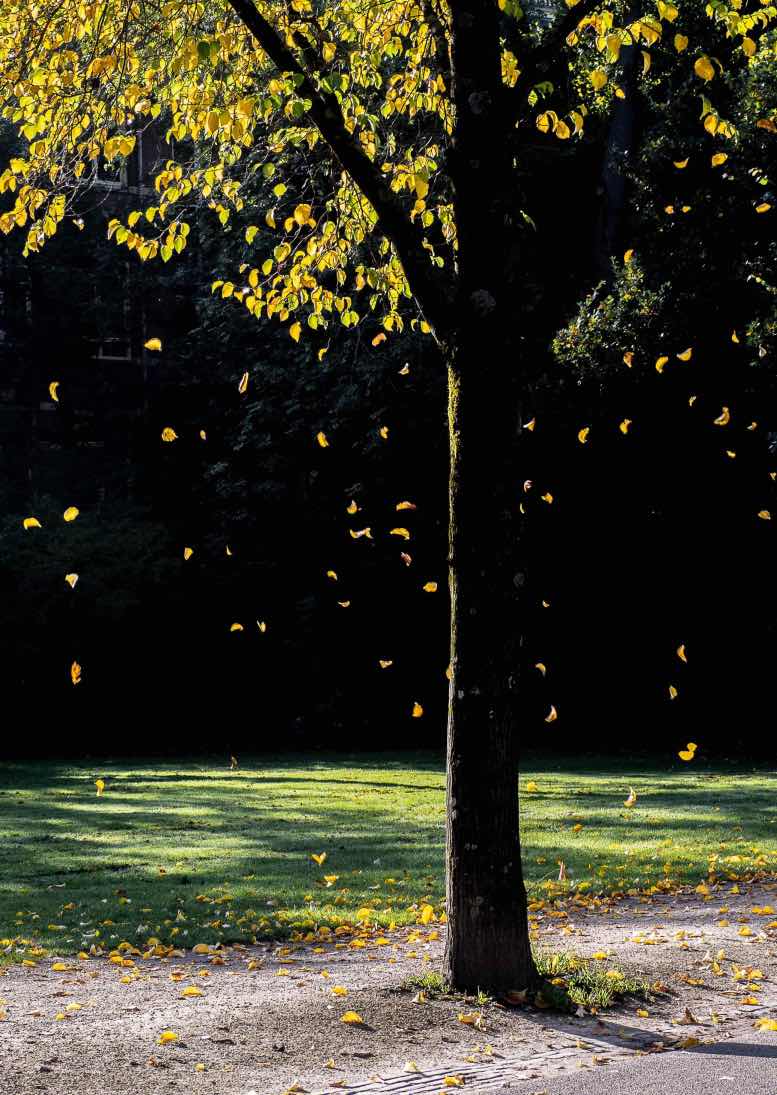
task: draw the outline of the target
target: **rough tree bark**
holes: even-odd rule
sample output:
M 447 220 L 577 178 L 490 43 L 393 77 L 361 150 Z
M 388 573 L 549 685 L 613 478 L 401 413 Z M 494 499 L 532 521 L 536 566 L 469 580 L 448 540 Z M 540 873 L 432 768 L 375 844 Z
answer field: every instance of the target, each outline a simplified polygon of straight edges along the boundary
M 448 928 L 445 963 L 447 979 L 456 989 L 523 990 L 536 980 L 529 939 L 520 851 L 518 805 L 518 735 L 514 704 L 520 660 L 520 618 L 518 597 L 524 578 L 518 565 L 517 435 L 519 430 L 520 368 L 511 311 L 515 235 L 512 221 L 518 205 L 506 128 L 497 5 L 484 0 L 452 0 L 451 61 L 456 118 L 450 158 L 458 241 L 456 322 L 448 346 L 450 452 L 449 578 L 451 599 L 451 649 L 447 765 L 447 878 Z

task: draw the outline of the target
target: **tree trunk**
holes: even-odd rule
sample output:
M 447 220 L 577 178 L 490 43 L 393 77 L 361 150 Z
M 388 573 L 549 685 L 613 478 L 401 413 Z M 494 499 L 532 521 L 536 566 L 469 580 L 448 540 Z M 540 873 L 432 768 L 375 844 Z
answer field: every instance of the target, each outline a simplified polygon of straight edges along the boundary
M 451 0 L 451 66 L 455 119 L 450 155 L 458 245 L 457 291 L 452 328 L 447 342 L 450 438 L 450 521 L 451 671 L 448 732 L 447 867 L 448 932 L 445 963 L 448 982 L 456 989 L 497 991 L 530 988 L 536 980 L 529 939 L 525 890 L 522 879 L 518 821 L 517 745 L 514 704 L 519 669 L 521 617 L 518 600 L 525 579 L 518 562 L 520 477 L 516 459 L 522 386 L 514 305 L 520 195 L 516 193 L 501 71 L 498 5 L 492 0 Z

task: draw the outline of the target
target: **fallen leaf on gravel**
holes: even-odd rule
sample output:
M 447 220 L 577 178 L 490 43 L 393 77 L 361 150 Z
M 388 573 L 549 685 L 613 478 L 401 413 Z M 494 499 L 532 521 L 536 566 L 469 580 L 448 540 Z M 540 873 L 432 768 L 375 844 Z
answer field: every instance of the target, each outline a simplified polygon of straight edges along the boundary
M 457 1017 L 458 1021 L 466 1025 L 472 1026 L 478 1029 L 483 1029 L 483 1017 L 481 1013 L 459 1013 Z
M 364 1021 L 360 1015 L 354 1011 L 348 1011 L 341 1016 L 341 1022 L 348 1024 L 359 1024 L 363 1025 Z
M 337 985 L 331 989 L 331 994 L 338 996 L 345 996 L 348 992 L 347 988 Z
M 649 1012 L 644 1009 L 638 1009 L 636 1013 L 638 1017 L 645 1018 L 649 1017 Z
M 418 1066 L 416 1062 L 412 1060 L 408 1060 L 404 1066 L 402 1071 L 405 1073 L 418 1073 L 421 1071 Z
M 424 1003 L 428 1002 L 428 997 L 426 993 L 422 990 L 416 993 L 412 999 L 412 1003 Z
M 700 1044 L 699 1039 L 690 1036 L 680 1040 L 676 1044 L 676 1048 L 683 1049 L 691 1048 Z
M 179 1037 L 177 1033 L 169 1030 L 165 1030 L 159 1035 L 158 1044 L 163 1045 L 177 1041 Z
M 777 1032 L 777 1020 L 764 1017 L 758 1019 L 754 1022 L 753 1026 L 758 1029 L 773 1032 Z
M 454 1075 L 446 1075 L 443 1080 L 444 1086 L 449 1088 L 452 1087 L 460 1087 L 464 1086 L 464 1080 L 462 1076 Z
M 188 986 L 181 992 L 181 997 L 201 997 L 205 995 L 202 990 L 195 986 Z
M 699 1021 L 695 1018 L 689 1008 L 686 1008 L 682 1016 L 675 1019 L 674 1022 L 681 1025 L 699 1025 Z

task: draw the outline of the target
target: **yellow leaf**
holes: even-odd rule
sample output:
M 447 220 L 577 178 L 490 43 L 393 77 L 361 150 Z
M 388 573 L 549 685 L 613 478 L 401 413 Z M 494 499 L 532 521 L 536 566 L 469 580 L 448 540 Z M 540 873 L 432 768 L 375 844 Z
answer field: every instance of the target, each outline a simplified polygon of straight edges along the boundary
M 348 1011 L 342 1015 L 340 1021 L 347 1024 L 363 1024 L 363 1019 L 356 1011 Z
M 94 781 L 95 782 L 97 798 L 103 795 L 105 787 L 105 781 L 101 778 L 99 778 Z
M 687 659 L 685 651 L 685 646 L 686 645 L 682 644 L 678 647 L 676 652 L 681 661 L 687 663 Z
M 405 1073 L 418 1073 L 421 1071 L 418 1066 L 416 1062 L 412 1060 L 408 1060 L 405 1064 L 402 1071 Z
M 682 760 L 688 761 L 692 760 L 695 754 L 697 747 L 696 743 L 690 742 L 686 745 L 686 749 L 679 752 L 678 755 Z
M 243 626 L 239 621 L 231 624 L 230 628 L 230 632 L 237 632 L 245 630 Z
M 34 517 L 28 517 L 23 520 L 23 528 L 27 530 L 34 528 L 41 528 L 42 526 L 38 519 Z
M 464 1086 L 464 1081 L 461 1076 L 453 1075 L 446 1075 L 443 1079 L 444 1086 L 448 1088 L 453 1087 L 460 1087 Z
M 689 157 L 681 161 L 674 161 L 675 168 L 679 169 L 683 169 L 687 167 L 689 161 Z
M 429 581 L 423 585 L 423 591 L 428 592 L 436 592 L 438 587 L 437 582 Z
M 694 406 L 692 405 L 696 402 L 697 396 L 695 395 L 691 395 L 688 402 L 689 406 Z
M 545 501 L 548 504 L 552 504 L 553 500 L 553 495 L 549 492 L 547 492 L 541 496 L 541 500 Z
M 205 430 L 200 430 L 199 432 L 199 436 L 201 440 L 205 441 L 207 439 L 207 435 Z
M 756 42 L 752 39 L 746 36 L 742 39 L 741 47 L 746 56 L 750 57 L 754 55 L 756 51 Z
M 624 800 L 624 806 L 628 808 L 632 808 L 636 804 L 638 797 L 636 793 L 633 788 L 630 788 L 629 794 L 626 800 Z
M 302 328 L 300 322 L 296 322 L 290 326 L 289 331 L 290 336 L 295 342 L 299 342 L 300 337 Z
M 660 374 L 662 373 L 665 366 L 669 359 L 668 356 L 660 356 L 656 361 L 655 365 L 656 371 Z
M 201 997 L 205 995 L 198 987 L 189 985 L 181 993 L 181 997 L 189 998 L 194 997 Z
M 327 577 L 334 581 L 338 581 L 338 577 L 336 572 L 332 570 L 329 570 L 325 573 Z
M 577 435 L 578 441 L 582 444 L 586 443 L 587 441 L 590 430 L 590 427 L 584 427 L 579 431 Z
M 144 348 L 149 351 L 154 352 L 160 352 L 162 349 L 162 342 L 157 336 L 148 340 L 144 344 Z
M 676 354 L 677 359 L 685 362 L 690 360 L 692 356 L 692 347 L 689 348 L 680 353 Z
M 678 693 L 677 689 L 674 685 L 670 685 L 668 689 L 669 695 L 671 700 L 673 700 L 677 697 Z
M 766 1017 L 758 1018 L 753 1025 L 758 1029 L 773 1032 L 777 1032 L 777 1019 L 771 1019 Z
M 771 515 L 769 510 L 763 509 L 758 512 L 758 517 L 764 520 L 771 520 Z
M 720 415 L 714 420 L 714 424 L 720 426 L 726 426 L 730 421 L 730 412 L 728 407 L 724 406 Z
M 387 439 L 389 434 L 389 430 L 387 426 L 382 426 L 379 430 L 379 434 L 382 439 Z
M 543 677 L 546 676 L 546 672 L 547 672 L 546 668 L 545 663 L 537 662 L 534 667 L 541 673 Z
M 423 713 L 423 708 L 421 704 L 416 701 L 413 705 L 412 712 L 412 718 L 418 718 L 422 717 Z
M 192 557 L 193 553 L 193 549 L 189 547 L 184 547 L 183 556 L 184 560 L 188 561 Z
M 715 74 L 715 69 L 708 57 L 705 54 L 694 62 L 694 71 L 698 77 L 708 82 L 714 78 Z
M 721 152 L 714 154 L 711 158 L 711 163 L 713 167 L 719 166 L 726 162 L 728 158 L 728 154 Z
M 545 718 L 545 723 L 551 723 L 557 720 L 557 711 L 554 705 L 551 705 L 549 713 Z
M 634 354 L 630 351 L 623 354 L 623 360 L 626 365 L 631 368 L 633 363 Z
M 379 663 L 380 668 L 384 669 L 389 667 L 393 664 L 393 660 L 389 660 L 379 659 L 378 665 Z
M 626 435 L 633 420 L 626 418 L 619 424 L 619 429 L 622 434 Z
M 65 576 L 65 581 L 70 585 L 71 589 L 76 587 L 75 586 L 78 581 L 79 577 L 78 573 L 70 573 Z
M 534 431 L 536 424 L 536 418 L 532 418 L 529 422 L 525 423 L 523 428 L 532 432 Z
M 58 393 L 59 381 L 52 381 L 49 385 L 49 392 L 51 399 L 55 402 L 59 401 Z
M 198 943 L 192 948 L 192 952 L 196 954 L 208 954 L 212 951 L 209 945 L 204 943 Z
M 602 69 L 596 69 L 589 74 L 589 80 L 596 91 L 599 91 L 607 82 L 608 76 Z
M 387 335 L 383 332 L 379 332 L 371 341 L 371 346 L 376 347 L 386 340 Z
M 645 1018 L 649 1017 L 649 1012 L 644 1009 L 638 1009 L 636 1012 L 637 1016 L 642 1017 L 640 1018 Z
M 337 602 L 339 606 L 345 608 L 349 607 L 351 603 L 349 599 L 344 601 L 339 601 Z
M 246 370 L 242 376 L 238 386 L 238 390 L 240 394 L 244 394 L 247 390 L 249 378 L 249 374 Z
M 354 539 L 365 538 L 372 539 L 371 528 L 367 527 L 360 530 L 349 529 L 350 536 Z
M 624 264 L 629 264 L 632 260 L 634 256 L 634 249 L 630 247 L 624 254 L 623 258 Z
M 348 989 L 342 986 L 337 985 L 332 987 L 331 993 L 336 996 L 344 996 L 348 994 Z
M 478 1027 L 482 1025 L 482 1017 L 480 1013 L 459 1013 L 457 1016 L 458 1021 L 463 1024 Z
M 300 226 L 307 224 L 311 217 L 312 207 L 308 204 L 303 204 L 298 205 L 295 209 L 293 215 L 294 221 Z
M 643 74 L 646 74 L 649 70 L 651 66 L 651 55 L 646 51 L 642 49 L 643 67 Z
M 399 371 L 399 375 L 405 376 L 409 374 L 410 370 L 410 366 L 407 362 Z
M 537 782 L 533 780 L 528 780 L 524 786 L 524 791 L 527 793 L 537 793 L 539 789 Z
M 165 1030 L 159 1035 L 158 1044 L 163 1045 L 169 1044 L 177 1041 L 179 1037 L 177 1033 L 169 1030 Z
M 572 825 L 572 831 L 576 833 L 582 831 L 583 827 L 584 826 L 580 823 L 576 823 L 573 827 Z
M 316 436 L 316 439 L 320 447 L 324 448 L 329 447 L 329 443 L 327 439 L 326 435 L 323 431 L 319 431 Z
M 767 202 L 763 202 L 755 207 L 755 212 L 759 214 L 765 213 L 771 209 L 771 205 Z
M 404 510 L 413 511 L 417 509 L 416 504 L 408 501 L 402 501 L 396 505 L 395 509 L 398 511 L 406 511 Z
M 80 512 L 77 507 L 71 506 L 66 509 L 63 514 L 63 519 L 68 523 L 72 522 L 78 517 Z
M 677 33 L 674 38 L 674 44 L 675 50 L 679 53 L 685 51 L 689 43 L 689 39 L 685 36 Z
M 162 441 L 167 442 L 172 442 L 176 440 L 178 435 L 175 432 L 171 427 L 165 427 L 161 433 L 161 437 Z
M 319 854 L 312 853 L 311 858 L 318 866 L 322 866 L 327 858 L 327 852 L 323 852 Z
M 390 530 L 390 535 L 398 536 L 406 540 L 410 540 L 410 531 L 403 527 L 398 527 Z
M 76 661 L 74 661 L 71 666 L 71 679 L 74 686 L 82 682 L 82 666 Z

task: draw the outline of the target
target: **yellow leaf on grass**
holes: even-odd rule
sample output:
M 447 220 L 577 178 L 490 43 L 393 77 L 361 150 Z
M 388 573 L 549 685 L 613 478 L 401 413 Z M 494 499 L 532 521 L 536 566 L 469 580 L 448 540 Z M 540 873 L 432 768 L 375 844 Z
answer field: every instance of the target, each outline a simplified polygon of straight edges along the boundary
M 167 442 L 174 442 L 178 436 L 172 427 L 165 427 L 161 432 L 161 437 L 162 441 Z
M 74 686 L 82 682 L 82 666 L 76 661 L 74 661 L 71 666 L 71 679 Z
M 629 794 L 626 800 L 624 800 L 624 806 L 628 808 L 632 808 L 636 804 L 638 797 L 636 793 L 633 788 L 630 788 Z
M 97 796 L 100 797 L 103 795 L 105 788 L 105 781 L 101 778 L 99 778 L 94 781 L 95 783 Z
M 322 866 L 327 858 L 327 852 L 323 852 L 319 854 L 312 853 L 311 858 L 318 866 Z
M 157 336 L 148 340 L 144 344 L 144 348 L 149 351 L 154 352 L 160 352 L 162 349 L 162 342 Z
M 342 1015 L 340 1021 L 347 1024 L 363 1024 L 363 1019 L 356 1011 L 348 1011 Z
M 422 717 L 423 713 L 423 708 L 421 704 L 417 702 L 414 702 L 412 710 L 412 717 L 417 718 Z
M 71 589 L 74 588 L 78 581 L 79 577 L 78 573 L 70 573 L 65 576 L 65 581 L 70 585 Z

